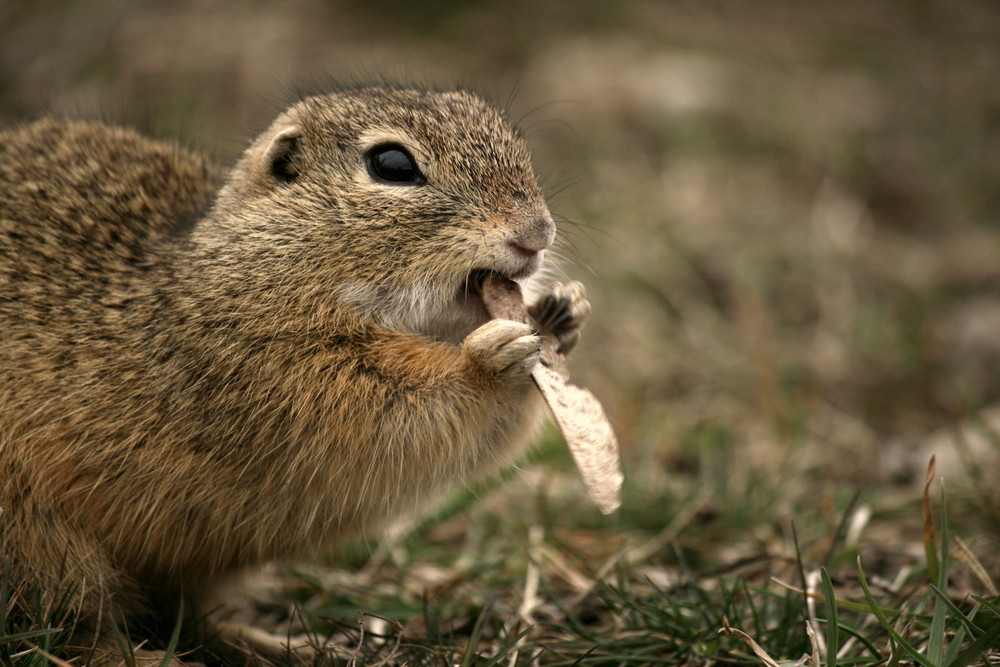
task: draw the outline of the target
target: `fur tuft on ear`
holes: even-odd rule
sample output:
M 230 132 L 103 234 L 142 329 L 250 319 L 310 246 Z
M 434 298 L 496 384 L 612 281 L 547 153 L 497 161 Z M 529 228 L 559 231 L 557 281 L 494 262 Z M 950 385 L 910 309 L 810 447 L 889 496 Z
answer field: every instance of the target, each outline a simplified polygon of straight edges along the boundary
M 276 180 L 280 182 L 290 182 L 295 180 L 299 174 L 295 159 L 298 148 L 298 141 L 302 134 L 297 126 L 289 126 L 278 132 L 272 139 L 262 155 L 263 164 L 267 172 Z

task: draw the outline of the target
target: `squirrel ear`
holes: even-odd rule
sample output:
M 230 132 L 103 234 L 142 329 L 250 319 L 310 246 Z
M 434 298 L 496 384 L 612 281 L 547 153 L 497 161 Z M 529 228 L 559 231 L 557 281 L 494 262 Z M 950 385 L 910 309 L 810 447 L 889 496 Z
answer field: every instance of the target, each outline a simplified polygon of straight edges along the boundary
M 297 126 L 290 126 L 283 129 L 273 137 L 262 155 L 262 162 L 266 170 L 272 177 L 281 182 L 290 182 L 296 179 L 299 174 L 295 158 L 298 151 L 298 141 L 302 134 Z

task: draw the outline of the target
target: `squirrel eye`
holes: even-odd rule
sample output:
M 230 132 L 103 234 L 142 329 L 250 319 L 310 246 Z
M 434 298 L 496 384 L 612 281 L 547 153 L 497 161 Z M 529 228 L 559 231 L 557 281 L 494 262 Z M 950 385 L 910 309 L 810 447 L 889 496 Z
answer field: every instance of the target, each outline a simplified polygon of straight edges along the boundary
M 367 152 L 366 159 L 370 173 L 377 180 L 394 184 L 420 185 L 427 181 L 417 167 L 414 160 L 407 150 L 398 144 L 385 144 L 374 147 Z

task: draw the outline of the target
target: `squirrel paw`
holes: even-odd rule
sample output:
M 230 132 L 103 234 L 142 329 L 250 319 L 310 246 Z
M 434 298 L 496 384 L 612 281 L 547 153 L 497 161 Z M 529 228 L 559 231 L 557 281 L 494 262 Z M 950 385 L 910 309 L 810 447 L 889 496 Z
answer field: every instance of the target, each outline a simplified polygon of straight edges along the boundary
M 559 344 L 557 350 L 560 354 L 565 354 L 572 350 L 579 340 L 581 328 L 591 311 L 591 305 L 587 298 L 584 286 L 579 280 L 555 285 L 550 292 L 528 308 L 530 316 L 537 323 L 540 334 L 554 336 Z
M 480 367 L 493 374 L 507 378 L 527 378 L 538 363 L 540 353 L 541 341 L 529 325 L 511 320 L 493 319 L 473 331 L 465 338 L 462 344 L 464 350 Z

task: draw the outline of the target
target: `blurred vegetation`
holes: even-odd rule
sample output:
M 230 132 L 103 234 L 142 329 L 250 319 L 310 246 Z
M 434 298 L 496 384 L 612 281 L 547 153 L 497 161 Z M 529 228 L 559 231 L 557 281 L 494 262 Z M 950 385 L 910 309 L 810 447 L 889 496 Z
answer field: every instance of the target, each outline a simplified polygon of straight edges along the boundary
M 9 0 L 0 6 L 0 118 L 7 122 L 48 113 L 102 117 L 175 139 L 230 161 L 287 101 L 332 79 L 386 78 L 471 86 L 508 105 L 530 142 L 561 223 L 563 271 L 589 285 L 595 313 L 574 363 L 574 374 L 603 400 L 619 432 L 628 480 L 624 508 L 609 520 L 582 506 L 582 489 L 554 433 L 519 470 L 452 501 L 446 509 L 385 546 L 351 545 L 320 568 L 282 570 L 273 602 L 261 607 L 261 622 L 317 624 L 360 662 L 487 663 L 506 647 L 501 661 L 584 662 L 744 662 L 757 660 L 740 640 L 715 635 L 725 616 L 781 660 L 812 652 L 803 622 L 813 613 L 830 620 L 831 607 L 809 612 L 804 597 L 775 585 L 772 576 L 796 587 L 826 566 L 838 593 L 864 604 L 855 556 L 904 627 L 946 664 L 939 637 L 963 627 L 966 648 L 996 627 L 995 593 L 983 582 L 1000 579 L 1000 445 L 1000 6 L 986 0 L 849 0 L 842 3 L 583 1 L 288 2 Z M 925 468 L 932 452 L 948 485 L 950 534 L 965 540 L 973 559 L 953 561 L 941 597 L 931 591 L 920 502 Z M 864 640 L 855 664 L 918 659 L 877 647 L 900 646 L 870 614 L 854 610 L 839 618 Z M 528 605 L 524 587 L 533 580 L 537 606 Z M 942 613 L 945 598 L 962 606 Z

